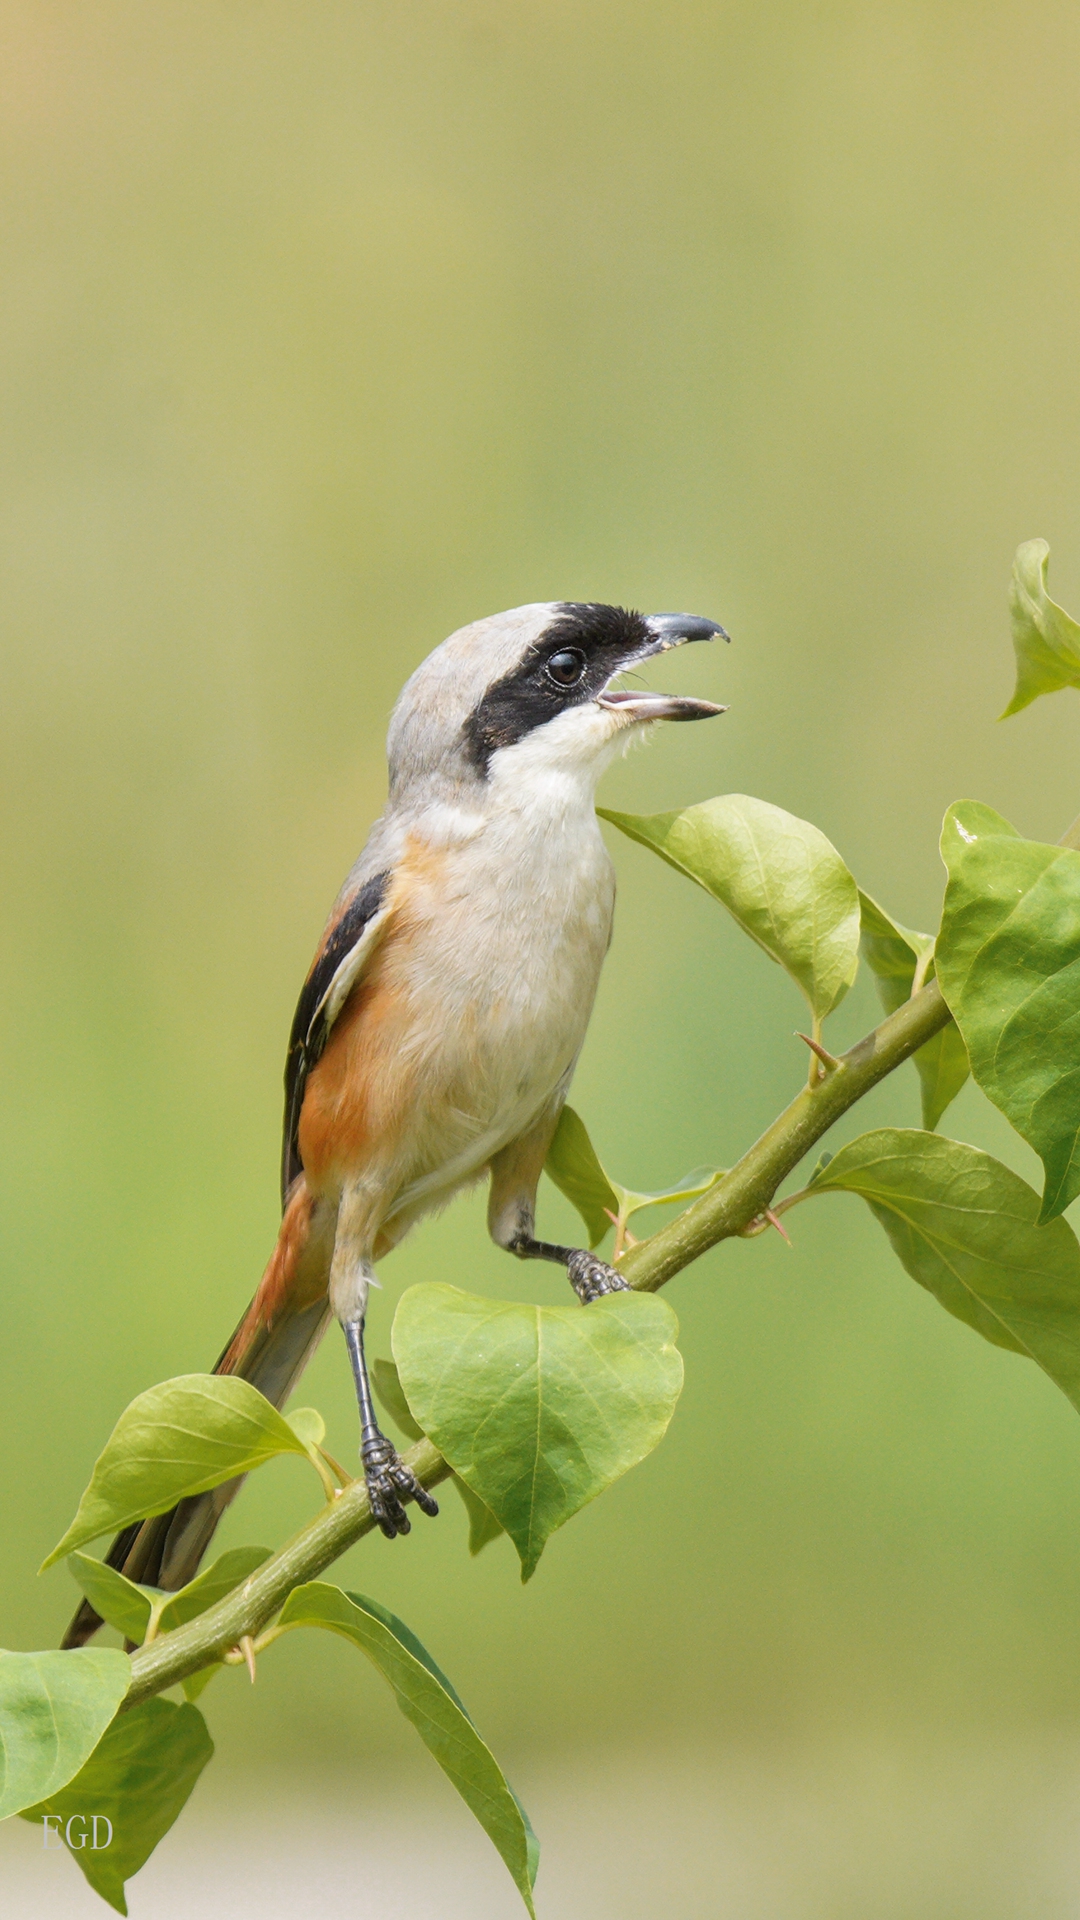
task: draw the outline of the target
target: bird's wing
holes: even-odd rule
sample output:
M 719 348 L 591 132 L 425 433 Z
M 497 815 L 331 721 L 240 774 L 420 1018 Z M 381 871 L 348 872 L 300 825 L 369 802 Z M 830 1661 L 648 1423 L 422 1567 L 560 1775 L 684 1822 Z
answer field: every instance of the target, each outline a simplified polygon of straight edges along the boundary
M 320 1058 L 334 1024 L 379 943 L 389 915 L 386 899 L 392 875 L 389 869 L 366 880 L 356 891 L 344 895 L 333 917 L 299 998 L 291 1032 L 285 1070 L 285 1104 L 281 1174 L 283 1207 L 295 1179 L 302 1169 L 298 1148 L 298 1129 L 308 1074 Z

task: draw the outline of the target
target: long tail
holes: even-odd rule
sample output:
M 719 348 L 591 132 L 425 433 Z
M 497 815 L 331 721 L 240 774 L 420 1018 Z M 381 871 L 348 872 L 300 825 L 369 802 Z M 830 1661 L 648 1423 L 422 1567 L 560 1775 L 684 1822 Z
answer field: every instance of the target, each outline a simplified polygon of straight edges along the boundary
M 329 1315 L 327 1290 L 333 1235 L 322 1230 L 317 1208 L 301 1177 L 289 1197 L 277 1242 L 260 1286 L 213 1371 L 246 1379 L 279 1408 L 287 1399 L 324 1332 Z M 241 1487 L 241 1476 L 207 1493 L 185 1499 L 169 1512 L 128 1526 L 113 1542 L 105 1562 L 136 1582 L 176 1590 L 193 1577 L 224 1511 Z M 97 1611 L 84 1599 L 60 1644 L 66 1649 L 84 1645 L 103 1623 Z

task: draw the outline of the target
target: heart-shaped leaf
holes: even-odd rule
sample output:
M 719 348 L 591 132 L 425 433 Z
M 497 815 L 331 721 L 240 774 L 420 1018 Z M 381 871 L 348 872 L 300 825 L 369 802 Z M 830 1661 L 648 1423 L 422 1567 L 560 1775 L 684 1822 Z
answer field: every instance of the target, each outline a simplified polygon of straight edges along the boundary
M 396 1365 L 386 1359 L 376 1359 L 371 1370 L 376 1393 L 383 1407 L 405 1435 L 415 1442 L 423 1437 L 422 1430 L 413 1416 L 404 1394 Z M 484 1503 L 456 1473 L 451 1479 L 465 1507 L 469 1520 L 469 1552 L 474 1556 L 503 1532 L 501 1525 Z
M 1001 718 L 1015 714 L 1041 695 L 1069 686 L 1080 687 L 1080 627 L 1047 595 L 1046 582 L 1049 548 L 1046 542 L 1038 538 L 1020 545 L 1014 563 L 1010 595 L 1010 608 L 1017 674 L 1015 691 Z
M 1080 1410 L 1080 1244 L 1064 1219 L 1038 1225 L 1038 1198 L 1024 1180 L 984 1152 L 931 1133 L 881 1128 L 852 1142 L 814 1174 L 815 1191 L 846 1190 L 861 1194 L 879 1220 L 907 1271 L 951 1312 L 994 1344 L 1033 1358 Z
M 658 854 L 717 898 L 766 953 L 784 967 L 805 994 L 816 1024 L 838 1005 L 853 982 L 858 967 L 860 927 L 859 902 L 855 881 L 834 847 L 816 827 L 764 801 L 738 794 L 719 797 L 680 811 L 649 816 L 626 815 L 598 808 L 600 816 Z
M 644 1192 L 630 1189 L 611 1179 L 603 1168 L 583 1122 L 572 1108 L 564 1105 L 545 1163 L 545 1173 L 579 1212 L 588 1231 L 590 1248 L 597 1246 L 613 1223 L 616 1230 L 616 1258 L 621 1251 L 628 1220 L 641 1210 L 660 1205 L 673 1204 L 699 1197 L 722 1176 L 723 1170 L 708 1167 L 695 1169 L 667 1189 Z
M 669 1424 L 682 1384 L 682 1362 L 676 1348 L 677 1321 L 666 1301 L 629 1291 L 605 1296 L 588 1307 L 544 1307 L 479 1298 L 439 1282 L 408 1288 L 398 1306 L 391 1337 L 403 1387 L 418 1423 L 465 1482 L 481 1497 L 515 1543 L 527 1581 L 550 1534 L 657 1445 Z
M 910 997 L 917 966 L 921 966 L 923 982 L 934 975 L 934 937 L 908 929 L 892 919 L 874 900 L 860 889 L 861 951 L 876 979 L 879 995 L 886 1013 L 893 1012 Z M 970 1072 L 965 1043 L 954 1021 L 916 1051 L 913 1058 L 920 1079 L 923 1124 L 932 1131 L 967 1080 Z
M 974 1078 L 1043 1160 L 1046 1176 L 1041 1219 L 1055 1218 L 1080 1192 L 1080 852 L 1025 840 L 994 810 L 974 802 L 959 802 L 946 813 L 941 846 L 949 877 L 937 947 L 937 969 L 941 988 L 966 1043 Z
M 123 1413 L 100 1456 L 71 1527 L 43 1563 L 43 1570 L 90 1540 L 139 1520 L 168 1511 L 182 1498 L 204 1492 L 253 1469 L 281 1452 L 312 1458 L 312 1448 L 256 1389 L 239 1378 L 208 1374 L 180 1376 L 140 1394 Z
M 539 1857 L 538 1845 L 523 1808 L 511 1790 L 491 1752 L 479 1736 L 454 1689 L 411 1630 L 377 1601 L 316 1581 L 292 1591 L 277 1622 L 281 1627 L 318 1626 L 338 1633 L 363 1650 L 391 1685 L 401 1712 L 408 1718 L 493 1842 L 511 1874 L 530 1915 L 534 1914 L 532 1894 Z
M 22 1814 L 26 1820 L 39 1821 L 50 1815 L 91 1887 L 118 1913 L 126 1915 L 125 1883 L 141 1868 L 182 1810 L 214 1749 L 201 1713 L 194 1707 L 153 1697 L 116 1718 L 75 1779 Z
M 11 1652 L 0 1649 L 0 1820 L 63 1788 L 84 1764 L 115 1715 L 130 1685 L 131 1671 L 127 1655 L 115 1649 L 85 1648 L 73 1651 Z

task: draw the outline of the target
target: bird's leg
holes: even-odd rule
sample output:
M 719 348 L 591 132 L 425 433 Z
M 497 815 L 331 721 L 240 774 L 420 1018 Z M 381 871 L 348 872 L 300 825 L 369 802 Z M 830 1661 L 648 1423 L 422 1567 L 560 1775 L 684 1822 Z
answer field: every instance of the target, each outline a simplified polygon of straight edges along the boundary
M 586 1305 L 604 1295 L 628 1289 L 628 1283 L 614 1268 L 585 1249 L 577 1249 L 536 1240 L 529 1231 L 519 1231 L 506 1244 L 508 1249 L 522 1259 L 542 1259 L 563 1265 L 572 1286 L 582 1304 Z
M 430 1517 L 439 1513 L 438 1504 L 400 1458 L 392 1443 L 379 1428 L 374 1408 L 364 1348 L 364 1320 L 362 1316 L 343 1323 L 355 1383 L 361 1426 L 360 1456 L 373 1515 L 384 1534 L 389 1538 L 410 1532 L 410 1523 L 403 1503 L 411 1497 Z
M 488 1228 L 494 1243 L 524 1259 L 542 1259 L 563 1265 L 580 1302 L 585 1306 L 603 1295 L 627 1289 L 627 1283 L 613 1267 L 587 1251 L 538 1240 L 534 1233 L 535 1205 L 538 1182 L 558 1116 L 564 1090 L 528 1132 L 502 1150 L 491 1162 L 491 1184 L 488 1212 Z
M 364 1346 L 364 1327 L 369 1287 L 374 1277 L 363 1244 L 366 1238 L 367 1214 L 362 1189 L 346 1189 L 340 1201 L 330 1281 L 330 1303 L 343 1328 L 352 1366 L 360 1419 L 360 1455 L 373 1516 L 388 1539 L 410 1531 L 410 1522 L 403 1506 L 411 1498 L 428 1516 L 438 1514 L 438 1506 L 377 1425 Z

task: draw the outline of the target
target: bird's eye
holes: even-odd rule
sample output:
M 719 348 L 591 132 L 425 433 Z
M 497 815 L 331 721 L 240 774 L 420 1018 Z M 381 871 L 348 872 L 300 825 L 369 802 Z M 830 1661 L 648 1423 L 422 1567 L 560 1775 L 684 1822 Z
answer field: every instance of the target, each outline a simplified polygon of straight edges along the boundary
M 546 663 L 546 671 L 549 677 L 561 687 L 571 687 L 579 682 L 585 670 L 585 656 L 577 649 L 562 649 L 552 655 Z

